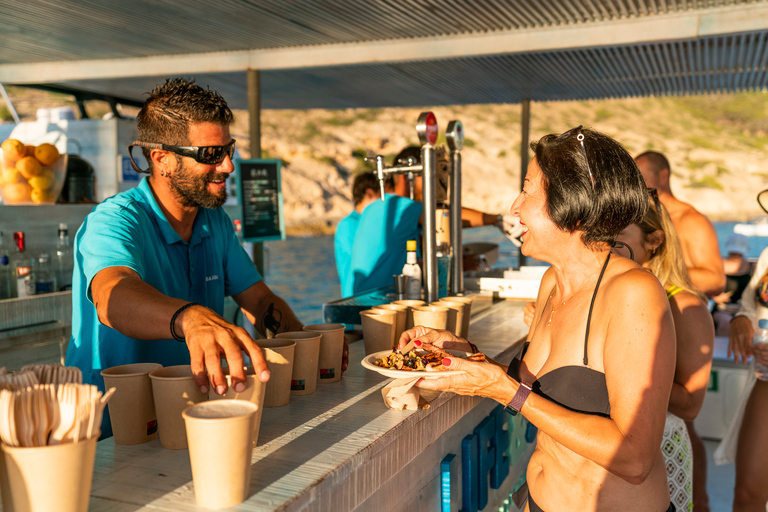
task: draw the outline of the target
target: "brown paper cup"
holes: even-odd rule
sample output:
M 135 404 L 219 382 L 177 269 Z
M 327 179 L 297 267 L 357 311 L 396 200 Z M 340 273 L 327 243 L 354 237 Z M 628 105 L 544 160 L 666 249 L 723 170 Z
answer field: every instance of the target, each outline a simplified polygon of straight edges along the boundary
M 144 443 L 157 437 L 157 416 L 155 411 L 151 380 L 148 375 L 151 371 L 161 368 L 161 364 L 153 363 L 136 363 L 104 369 L 101 373 L 104 379 L 105 389 L 115 387 L 116 391 L 108 403 L 108 407 L 114 438 L 115 444 L 127 445 Z
M 253 446 L 254 425 L 259 408 L 253 403 L 242 400 L 216 400 L 193 405 L 182 412 L 185 421 L 196 502 L 200 506 L 215 509 L 231 508 L 247 499 L 250 482 L 252 450 Z
M 395 333 L 395 344 L 397 344 L 402 333 L 406 330 L 406 321 L 408 310 L 407 306 L 396 304 L 384 304 L 380 305 L 374 306 L 372 309 L 380 309 L 392 311 L 397 311 L 397 317 Z
M 318 366 L 320 343 L 322 337 L 319 333 L 307 331 L 296 331 L 294 332 L 285 332 L 277 334 L 275 338 L 292 340 L 296 342 L 294 352 L 293 371 L 291 379 L 291 389 L 290 394 L 295 396 L 315 393 L 318 375 Z
M 464 337 L 462 333 L 463 321 L 463 313 L 465 306 L 465 304 L 459 302 L 439 301 L 429 304 L 433 306 L 449 307 L 447 329 L 459 337 Z
M 255 447 L 258 440 L 261 419 L 262 415 L 266 389 L 266 383 L 260 381 L 255 374 L 254 367 L 245 367 L 246 389 L 240 393 L 236 392 L 232 385 L 231 378 L 229 374 L 229 368 L 222 368 L 227 384 L 227 390 L 224 395 L 218 395 L 215 391 L 212 385 L 209 389 L 208 400 L 242 400 L 250 402 L 257 406 L 257 411 L 255 419 L 254 434 L 253 442 Z
M 288 405 L 291 393 L 291 382 L 293 373 L 294 353 L 296 345 L 296 341 L 289 339 L 273 338 L 275 339 L 261 339 L 256 342 L 264 351 L 264 355 L 270 371 L 270 378 L 266 385 L 266 391 L 264 401 L 264 407 L 276 407 Z
M 390 311 L 382 309 L 373 309 L 360 312 L 365 350 L 366 355 L 386 350 L 390 350 L 394 347 L 396 339 L 395 337 L 398 315 L 398 311 Z
M 74 443 L 29 448 L 0 445 L 0 492 L 4 511 L 27 512 L 87 512 L 89 503 L 97 440 L 99 436 L 98 432 L 94 437 Z
M 460 336 L 468 340 L 470 323 L 471 313 L 471 307 L 473 299 L 469 297 L 454 296 L 444 297 L 445 298 L 440 299 L 440 302 L 459 302 L 465 305 L 463 312 L 462 325 L 461 330 L 462 334 Z
M 418 307 L 426 305 L 426 301 L 416 300 L 399 300 L 397 301 L 392 301 L 391 304 L 402 305 L 409 307 L 406 313 L 406 324 L 405 328 L 406 330 L 410 329 L 414 327 L 413 310 L 414 307 Z
M 447 329 L 449 308 L 440 306 L 424 306 L 414 308 L 413 312 L 414 318 L 414 324 L 435 329 Z
M 152 384 L 153 397 L 158 421 L 158 433 L 161 446 L 166 449 L 187 449 L 186 428 L 181 414 L 187 407 L 208 400 L 208 395 L 201 392 L 195 382 L 193 374 L 189 365 L 180 365 L 160 368 L 149 373 Z
M 340 324 L 313 324 L 315 325 L 305 326 L 303 330 L 314 332 L 318 332 L 322 334 L 319 357 L 318 370 L 318 383 L 332 383 L 341 380 L 341 372 L 343 355 L 344 337 L 344 326 Z

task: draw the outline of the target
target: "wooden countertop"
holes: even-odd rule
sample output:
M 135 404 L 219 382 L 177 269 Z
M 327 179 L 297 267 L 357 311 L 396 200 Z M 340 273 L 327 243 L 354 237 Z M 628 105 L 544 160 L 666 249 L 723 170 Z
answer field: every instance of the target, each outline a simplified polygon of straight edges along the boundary
M 338 383 L 318 384 L 318 391 L 312 395 L 291 397 L 290 405 L 264 410 L 258 443 L 253 453 L 250 498 L 232 510 L 249 511 L 296 510 L 352 510 L 364 503 L 366 499 L 438 439 L 445 432 L 484 400 L 447 393 L 424 395 L 430 402 L 430 408 L 403 412 L 385 409 L 380 391 L 390 380 L 361 367 L 364 350 L 361 341 L 350 345 L 350 367 Z M 115 445 L 111 438 L 98 443 L 90 507 L 91 511 L 115 512 L 145 510 L 177 511 L 203 510 L 195 505 L 188 450 L 163 450 L 157 440 L 140 445 L 126 446 Z M 487 297 L 477 297 L 469 337 L 489 356 L 505 362 L 511 358 L 511 345 L 528 331 L 522 320 L 522 302 L 494 301 Z

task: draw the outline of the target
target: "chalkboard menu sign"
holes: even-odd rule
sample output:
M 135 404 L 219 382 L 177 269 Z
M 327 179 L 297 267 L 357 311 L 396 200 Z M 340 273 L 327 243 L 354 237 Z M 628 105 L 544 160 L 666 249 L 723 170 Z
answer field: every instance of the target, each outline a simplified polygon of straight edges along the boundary
M 242 214 L 242 225 L 244 239 L 249 242 L 260 242 L 270 240 L 285 239 L 285 231 L 282 208 L 283 203 L 280 174 L 281 161 L 277 159 L 247 159 L 235 161 L 238 177 L 238 181 Z

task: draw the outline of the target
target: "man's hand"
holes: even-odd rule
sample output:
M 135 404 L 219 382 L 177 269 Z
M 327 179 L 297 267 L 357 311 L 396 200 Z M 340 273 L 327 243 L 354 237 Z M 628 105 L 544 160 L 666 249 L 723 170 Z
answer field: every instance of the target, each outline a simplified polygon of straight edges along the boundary
M 745 365 L 753 352 L 751 342 L 754 333 L 754 329 L 751 320 L 745 316 L 737 316 L 732 319 L 730 326 L 730 333 L 729 344 L 727 354 L 727 358 L 733 354 L 735 363 L 739 363 L 739 357 L 741 357 L 741 362 Z
M 501 231 L 515 246 L 519 247 L 522 245 L 519 238 L 523 233 L 523 229 L 518 217 L 517 217 L 510 214 L 504 215 L 499 214 L 497 218 L 496 225 Z
M 244 391 L 246 385 L 244 367 L 243 350 L 248 354 L 259 380 L 266 382 L 269 378 L 269 371 L 262 350 L 243 328 L 230 324 L 213 311 L 203 306 L 196 305 L 185 309 L 176 320 L 176 332 L 185 337 L 190 354 L 191 367 L 196 383 L 203 393 L 207 392 L 208 377 L 215 391 L 220 395 L 226 393 L 227 385 L 221 366 L 221 357 L 224 356 L 228 364 L 233 388 L 238 392 Z

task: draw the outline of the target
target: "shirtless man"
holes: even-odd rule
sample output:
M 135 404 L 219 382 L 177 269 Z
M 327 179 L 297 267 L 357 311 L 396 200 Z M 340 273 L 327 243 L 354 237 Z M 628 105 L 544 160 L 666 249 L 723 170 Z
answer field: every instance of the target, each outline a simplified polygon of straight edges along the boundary
M 698 212 L 694 207 L 675 198 L 670 189 L 670 166 L 668 160 L 658 152 L 648 151 L 636 157 L 636 162 L 644 177 L 646 184 L 649 188 L 656 188 L 661 202 L 667 208 L 682 246 L 684 258 L 692 284 L 709 297 L 714 297 L 723 292 L 726 280 L 715 229 L 705 216 Z
M 648 151 L 636 157 L 635 160 L 644 177 L 647 187 L 657 189 L 660 202 L 667 208 L 681 244 L 686 265 L 692 284 L 709 297 L 714 297 L 723 292 L 726 281 L 722 259 L 715 229 L 705 216 L 698 212 L 694 207 L 675 198 L 670 190 L 670 165 L 665 156 L 658 152 Z M 691 439 L 693 454 L 693 499 L 695 512 L 709 512 L 709 508 L 706 487 L 706 452 L 704 444 L 696 432 L 692 421 L 685 421 Z

